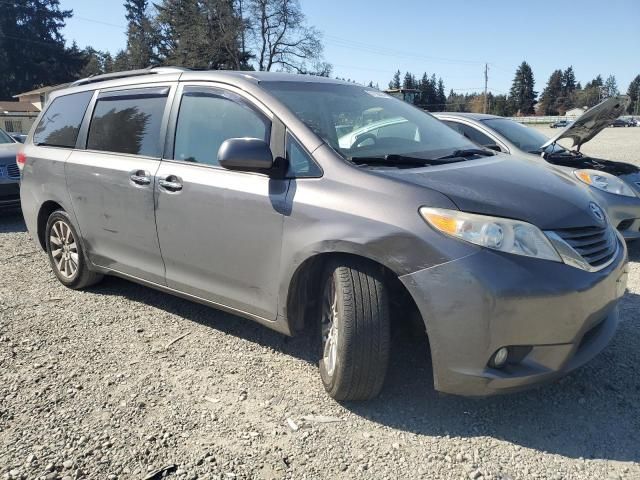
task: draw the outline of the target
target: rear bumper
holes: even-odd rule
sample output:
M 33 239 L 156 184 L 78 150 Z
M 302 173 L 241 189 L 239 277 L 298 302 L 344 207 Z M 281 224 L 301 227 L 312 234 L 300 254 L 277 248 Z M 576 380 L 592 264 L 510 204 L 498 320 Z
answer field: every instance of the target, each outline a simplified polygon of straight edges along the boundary
M 606 346 L 614 335 L 618 321 L 617 302 L 626 285 L 626 250 L 623 246 L 613 264 L 599 272 L 590 273 L 559 263 L 501 254 L 485 250 L 461 259 L 404 276 L 400 278 L 413 297 L 425 321 L 431 350 L 435 388 L 443 392 L 468 396 L 484 396 L 521 390 L 562 376 L 590 360 Z M 500 369 L 488 367 L 489 359 L 500 347 L 521 347 L 529 352 L 519 361 Z
M 18 181 L 5 181 L 0 183 L 0 208 L 9 208 L 16 207 L 20 206 L 20 186 Z

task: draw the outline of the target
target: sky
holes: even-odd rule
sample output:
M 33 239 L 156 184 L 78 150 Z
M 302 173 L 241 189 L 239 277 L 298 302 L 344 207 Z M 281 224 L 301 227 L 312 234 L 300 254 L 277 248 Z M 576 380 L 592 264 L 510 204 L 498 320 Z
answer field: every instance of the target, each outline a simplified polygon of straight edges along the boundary
M 452 89 L 460 93 L 482 90 L 484 83 L 484 64 L 489 63 L 489 90 L 496 94 L 508 93 L 516 67 L 525 59 L 533 68 L 537 91 L 542 91 L 552 71 L 572 65 L 577 77 L 583 84 L 600 74 L 605 78 L 610 74 L 615 74 L 620 90 L 625 93 L 629 83 L 640 71 L 640 0 L 579 1 L 533 0 L 449 0 L 445 1 L 409 0 L 300 0 L 308 22 L 322 31 L 325 48 L 325 60 L 333 64 L 333 75 L 366 84 L 370 81 L 385 89 L 395 70 L 409 71 L 420 77 L 425 72 L 443 77 L 447 91 Z M 126 45 L 123 0 L 60 0 L 62 9 L 73 9 L 74 17 L 68 20 L 64 32 L 67 42 L 75 41 L 82 48 L 88 45 L 114 53 Z

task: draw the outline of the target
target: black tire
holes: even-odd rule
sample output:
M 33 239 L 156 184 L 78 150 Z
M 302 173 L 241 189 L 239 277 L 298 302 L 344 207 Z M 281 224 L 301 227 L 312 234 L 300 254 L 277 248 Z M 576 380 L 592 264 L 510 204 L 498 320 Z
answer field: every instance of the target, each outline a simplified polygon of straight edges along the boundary
M 61 283 L 70 289 L 81 289 L 97 283 L 102 280 L 103 276 L 89 269 L 80 237 L 78 233 L 66 212 L 62 210 L 57 210 L 50 215 L 47 221 L 45 232 L 46 249 L 53 272 Z M 54 258 L 54 254 L 60 256 L 60 250 L 56 244 L 60 236 L 68 237 L 74 241 L 64 248 L 71 246 L 62 255 L 68 255 L 67 259 Z
M 380 270 L 367 262 L 349 259 L 332 261 L 327 267 L 323 277 L 319 327 L 321 344 L 319 368 L 323 385 L 330 396 L 337 400 L 368 400 L 378 395 L 383 385 L 388 365 L 390 344 L 390 328 L 388 298 L 388 293 Z M 327 317 L 332 311 L 336 312 L 338 320 L 336 324 L 337 338 L 334 356 L 328 355 L 325 349 L 329 335 Z M 331 298 L 335 299 L 335 308 L 331 308 L 334 303 Z

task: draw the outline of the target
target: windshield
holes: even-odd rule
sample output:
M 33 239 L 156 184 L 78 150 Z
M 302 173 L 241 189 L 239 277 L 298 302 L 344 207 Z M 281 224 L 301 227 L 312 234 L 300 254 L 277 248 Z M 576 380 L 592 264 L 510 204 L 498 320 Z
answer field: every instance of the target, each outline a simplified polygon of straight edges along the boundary
M 302 121 L 329 145 L 346 159 L 369 157 L 387 158 L 391 164 L 396 156 L 407 156 L 428 159 L 438 158 L 460 150 L 473 149 L 477 150 L 477 146 L 430 115 L 404 102 L 374 89 L 353 85 L 305 82 L 261 82 L 261 86 L 278 98 Z
M 518 148 L 526 152 L 537 154 L 542 153 L 541 146 L 550 139 L 546 136 L 533 128 L 527 127 L 515 121 L 504 118 L 493 118 L 481 120 L 487 126 L 497 132 Z M 544 153 L 558 153 L 566 150 L 556 143 L 555 145 L 550 145 L 544 149 Z
M 0 129 L 0 144 L 15 143 L 14 141 L 4 130 Z

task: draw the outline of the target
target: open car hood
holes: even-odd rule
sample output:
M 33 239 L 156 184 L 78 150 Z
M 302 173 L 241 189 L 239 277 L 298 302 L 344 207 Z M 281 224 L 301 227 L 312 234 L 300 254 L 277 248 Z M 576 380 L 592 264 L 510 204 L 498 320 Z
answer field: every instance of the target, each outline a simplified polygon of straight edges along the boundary
M 581 145 L 592 139 L 596 135 L 610 124 L 617 118 L 624 113 L 630 100 L 628 96 L 618 95 L 607 99 L 588 110 L 582 115 L 571 125 L 549 140 L 541 147 L 542 149 L 564 138 L 571 138 L 573 142 L 572 147 L 576 147 L 579 152 Z

